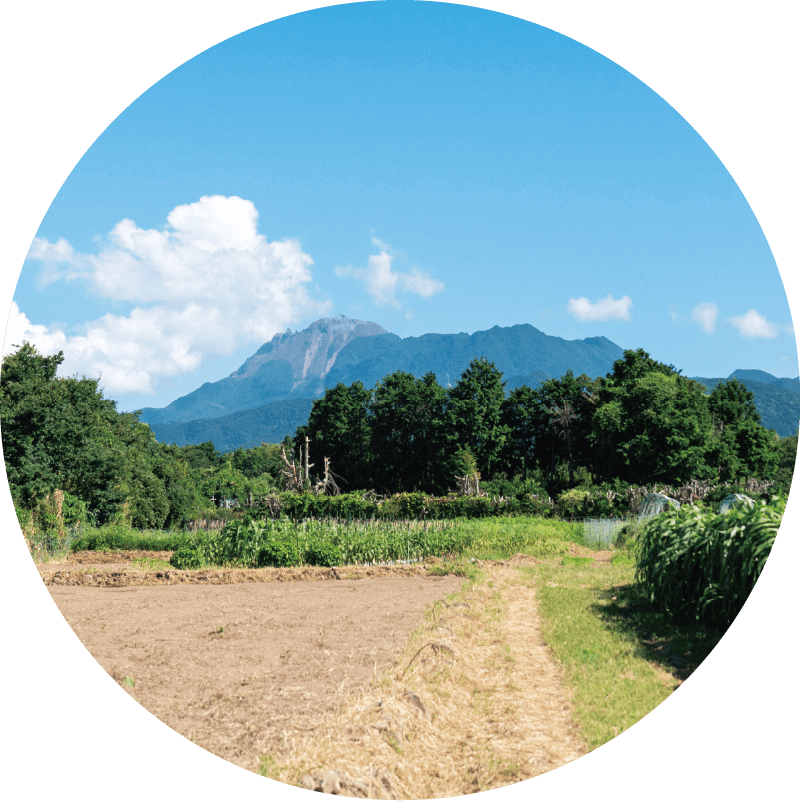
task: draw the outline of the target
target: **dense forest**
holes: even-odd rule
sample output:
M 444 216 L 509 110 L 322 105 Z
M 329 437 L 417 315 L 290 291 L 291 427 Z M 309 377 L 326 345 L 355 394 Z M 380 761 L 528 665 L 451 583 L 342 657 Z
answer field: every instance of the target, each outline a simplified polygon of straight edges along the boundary
M 570 374 L 546 381 L 535 390 L 523 385 L 507 393 L 500 372 L 486 359 L 474 359 L 453 387 L 442 387 L 432 373 L 418 379 L 405 372 L 391 373 L 370 390 L 358 382 L 333 386 L 313 404 L 307 425 L 298 428 L 295 439 L 219 454 L 211 442 L 182 447 L 160 443 L 136 413 L 118 413 L 115 402 L 104 397 L 96 379 L 55 376 L 64 355 L 44 356 L 26 342 L 3 359 L 0 385 L 0 422 L 6 468 L 14 503 L 22 519 L 56 496 L 64 523 L 85 521 L 99 525 L 121 519 L 138 528 L 176 528 L 211 513 L 230 498 L 243 504 L 283 489 L 286 462 L 303 467 L 307 444 L 310 483 L 320 482 L 326 458 L 342 491 L 372 490 L 382 494 L 415 491 L 443 495 L 454 489 L 459 477 L 478 475 L 485 490 L 508 494 L 539 488 L 553 497 L 573 487 L 594 488 L 709 480 L 728 485 L 747 478 L 772 482 L 771 491 L 788 490 L 794 464 L 798 436 L 780 438 L 762 426 L 750 392 L 736 379 L 718 384 L 710 393 L 669 366 L 654 361 L 643 350 L 627 351 L 607 376 L 595 379 Z

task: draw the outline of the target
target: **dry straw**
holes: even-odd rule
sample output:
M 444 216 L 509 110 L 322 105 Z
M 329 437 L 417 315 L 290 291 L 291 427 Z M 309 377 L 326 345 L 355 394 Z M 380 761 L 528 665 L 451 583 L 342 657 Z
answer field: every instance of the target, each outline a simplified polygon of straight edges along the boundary
M 490 569 L 473 585 L 468 585 L 458 600 L 430 610 L 425 623 L 413 634 L 403 653 L 363 693 L 352 697 L 336 712 L 325 717 L 313 731 L 296 734 L 292 747 L 271 776 L 312 790 L 362 798 L 406 799 L 450 797 L 512 784 L 558 767 L 585 753 L 585 746 L 576 733 L 561 676 L 540 634 L 534 589 L 513 568 L 502 566 Z

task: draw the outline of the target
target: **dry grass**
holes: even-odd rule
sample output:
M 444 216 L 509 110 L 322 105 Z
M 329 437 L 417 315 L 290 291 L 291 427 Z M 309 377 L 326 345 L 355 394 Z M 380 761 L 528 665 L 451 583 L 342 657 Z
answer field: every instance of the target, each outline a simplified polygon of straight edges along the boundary
M 374 679 L 371 687 L 325 718 L 313 730 L 296 737 L 282 754 L 264 755 L 261 773 L 288 783 L 354 797 L 385 798 L 440 798 L 496 788 L 544 773 L 582 755 L 586 749 L 576 733 L 560 674 L 540 633 L 533 585 L 508 566 L 497 566 L 482 573 L 456 597 L 434 606 L 395 664 Z

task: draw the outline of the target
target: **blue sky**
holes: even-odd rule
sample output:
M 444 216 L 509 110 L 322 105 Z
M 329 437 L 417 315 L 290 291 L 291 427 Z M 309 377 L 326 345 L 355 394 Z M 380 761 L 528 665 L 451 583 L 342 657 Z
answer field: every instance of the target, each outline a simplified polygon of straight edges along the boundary
M 65 371 L 101 376 L 107 393 L 124 409 L 164 405 L 207 381 L 226 376 L 276 331 L 301 328 L 321 315 L 336 313 L 376 321 L 400 336 L 467 331 L 524 323 L 567 339 L 603 335 L 624 347 L 641 347 L 689 375 L 724 376 L 738 368 L 759 368 L 780 376 L 798 376 L 797 352 L 785 290 L 761 228 L 732 178 L 706 144 L 668 104 L 619 66 L 572 40 L 522 20 L 478 9 L 438 4 L 366 3 L 307 12 L 255 28 L 206 51 L 166 77 L 131 105 L 96 141 L 65 183 L 41 225 L 17 287 L 10 334 L 66 351 Z

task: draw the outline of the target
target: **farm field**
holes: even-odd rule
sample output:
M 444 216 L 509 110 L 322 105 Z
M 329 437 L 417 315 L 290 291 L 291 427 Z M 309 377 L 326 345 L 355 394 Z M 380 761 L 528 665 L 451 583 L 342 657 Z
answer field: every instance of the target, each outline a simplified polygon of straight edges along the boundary
M 264 541 L 220 537 L 207 551 L 220 557 L 189 570 L 175 568 L 182 541 L 169 533 L 110 530 L 76 540 L 34 568 L 58 611 L 53 630 L 67 623 L 84 648 L 73 649 L 77 670 L 93 676 L 81 700 L 102 711 L 102 721 L 128 718 L 121 731 L 136 730 L 160 754 L 182 753 L 208 768 L 242 770 L 310 790 L 361 798 L 433 798 L 472 794 L 543 775 L 587 755 L 643 721 L 689 679 L 724 637 L 717 623 L 679 622 L 652 604 L 649 590 L 635 581 L 639 538 L 646 528 L 673 554 L 695 542 L 692 526 L 705 519 L 708 536 L 749 525 L 747 540 L 764 560 L 784 513 L 780 502 L 760 511 L 743 508 L 722 517 L 690 509 L 642 525 L 515 518 L 460 522 L 450 533 L 420 526 L 416 541 L 411 523 L 387 529 L 359 524 L 332 533 L 353 555 L 370 554 L 378 563 L 335 562 L 335 567 L 306 562 L 305 555 L 324 553 L 324 530 L 304 523 L 275 534 L 297 545 L 304 558 L 292 567 L 252 566 Z M 687 723 L 710 687 L 699 683 L 681 705 Z M 650 736 L 665 723 L 674 703 L 641 730 Z M 416 561 L 381 562 L 413 548 Z M 29 543 L 30 554 L 39 561 L 42 544 Z M 665 529 L 671 519 L 686 521 L 686 528 Z M 58 678 L 72 667 L 62 655 Z
M 40 573 L 59 609 L 90 652 L 123 689 L 160 720 L 205 749 L 252 772 L 311 789 L 338 789 L 339 794 L 375 798 L 429 798 L 459 795 L 514 783 L 556 768 L 614 737 L 665 699 L 695 667 L 664 658 L 678 652 L 671 632 L 620 630 L 612 615 L 636 622 L 635 598 L 624 594 L 634 570 L 623 554 L 564 541 L 561 553 L 500 555 L 455 563 L 434 559 L 410 565 L 180 570 L 169 568 L 169 552 L 77 552 L 59 562 L 39 565 Z M 568 604 L 569 620 L 582 621 L 577 656 L 570 652 L 570 633 L 562 628 Z M 714 644 L 714 638 L 679 644 L 698 663 Z M 589 675 L 596 662 L 626 663 L 620 670 Z M 602 711 L 588 685 L 602 685 Z

